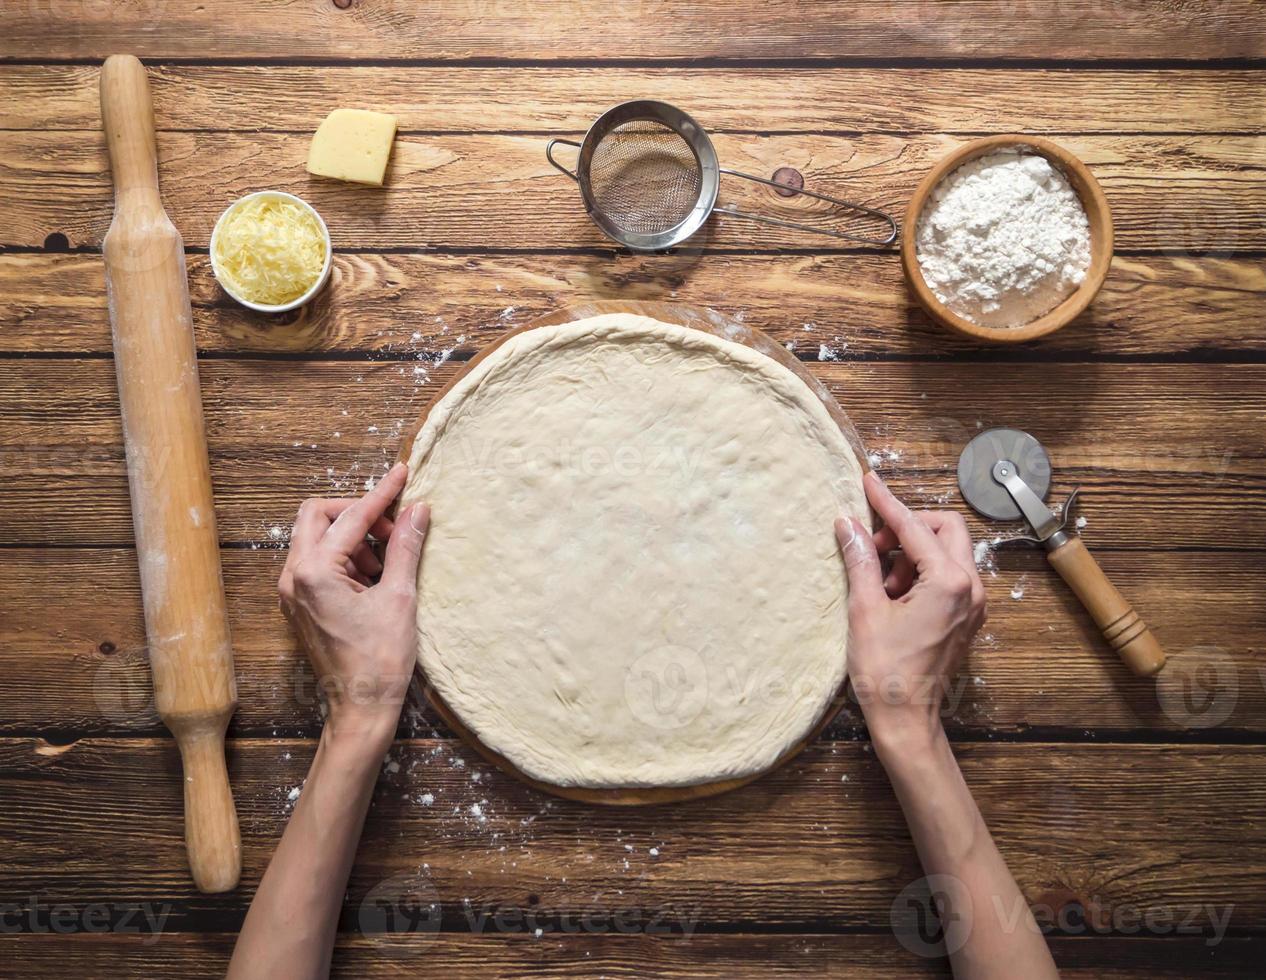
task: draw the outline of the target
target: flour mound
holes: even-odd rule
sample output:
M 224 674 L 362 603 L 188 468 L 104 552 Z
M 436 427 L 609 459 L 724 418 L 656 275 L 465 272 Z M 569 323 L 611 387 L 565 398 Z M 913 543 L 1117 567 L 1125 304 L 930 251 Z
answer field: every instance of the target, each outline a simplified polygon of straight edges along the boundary
M 917 253 L 923 277 L 938 299 L 957 314 L 985 327 L 1019 327 L 1054 308 L 1083 282 L 1091 260 L 1091 238 L 1085 210 L 1068 181 L 1045 157 L 1015 149 L 986 154 L 952 171 L 933 191 L 918 224 Z

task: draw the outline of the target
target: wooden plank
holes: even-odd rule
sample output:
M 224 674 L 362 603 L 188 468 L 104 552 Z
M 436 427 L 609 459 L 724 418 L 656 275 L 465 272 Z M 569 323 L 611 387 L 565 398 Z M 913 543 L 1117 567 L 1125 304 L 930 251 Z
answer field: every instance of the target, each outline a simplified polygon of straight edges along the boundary
M 868 745 L 847 743 L 813 745 L 794 763 L 739 791 L 706 801 L 632 811 L 551 800 L 479 764 L 449 741 L 421 740 L 395 743 L 379 784 L 348 889 L 347 921 L 354 924 L 361 903 L 408 880 L 434 889 L 446 921 L 472 911 L 534 909 L 542 917 L 625 912 L 636 922 L 671 916 L 735 928 L 757 920 L 768 931 L 887 927 L 897 893 L 922 876 L 896 803 Z M 1236 934 L 1266 929 L 1266 894 L 1260 884 L 1266 860 L 1266 826 L 1250 817 L 1266 806 L 1266 760 L 1258 746 L 984 744 L 956 749 L 967 781 L 1029 904 L 1058 911 L 1077 901 L 1102 923 L 1120 913 L 1153 910 L 1176 921 L 1215 914 Z M 230 746 L 230 766 L 242 829 L 243 885 L 235 896 L 202 896 L 193 891 L 184 862 L 180 769 L 174 742 L 138 739 L 85 740 L 66 746 L 0 739 L 0 893 L 56 900 L 159 900 L 173 905 L 168 928 L 186 930 L 210 914 L 232 930 L 271 854 L 315 748 L 315 741 L 236 741 Z
M 615 923 L 601 924 L 594 918 L 587 931 L 564 933 L 553 928 L 543 937 L 498 931 L 494 934 L 340 934 L 336 944 L 331 976 L 369 979 L 398 977 L 403 969 L 424 962 L 428 974 L 458 980 L 518 976 L 586 980 L 599 977 L 699 978 L 703 980 L 786 978 L 813 980 L 865 977 L 876 980 L 950 976 L 946 961 L 907 952 L 892 935 L 713 935 L 697 932 L 687 939 L 621 932 Z M 0 936 L 0 955 L 17 976 L 35 976 L 57 971 L 78 975 L 223 978 L 237 936 L 224 933 L 166 933 L 159 937 L 121 933 L 61 935 L 50 933 Z M 1193 975 L 1214 980 L 1252 976 L 1266 950 L 1259 937 L 1154 939 L 1148 938 L 1050 936 L 1048 941 L 1062 976 L 1070 980 L 1189 980 Z
M 1092 546 L 1139 548 L 1150 542 L 1180 542 L 1189 548 L 1266 548 L 1266 528 L 1249 518 L 1264 492 L 1262 397 L 1266 366 L 1219 364 L 1004 364 L 959 361 L 943 363 L 817 363 L 813 368 L 853 418 L 880 471 L 914 503 L 935 506 L 958 501 L 954 473 L 959 452 L 980 427 L 1021 424 L 1043 439 L 1057 468 L 1056 499 L 1078 485 L 1085 487 Z M 421 349 L 411 360 L 382 362 L 278 361 L 202 361 L 201 379 L 222 540 L 268 542 L 270 529 L 289 525 L 304 496 L 355 493 L 393 461 L 403 432 L 455 368 L 451 362 L 436 366 L 433 354 Z M 130 542 L 130 517 L 113 366 L 108 359 L 0 360 L 0 478 L 7 489 L 0 501 L 0 543 L 113 544 Z M 977 532 L 991 535 L 1016 529 L 974 523 Z
M 765 257 L 718 254 L 701 263 L 696 255 L 550 258 L 537 255 L 470 256 L 360 253 L 335 255 L 334 285 L 303 312 L 283 317 L 256 315 L 228 299 L 213 278 L 207 256 L 194 254 L 188 259 L 197 343 L 203 352 L 256 354 L 437 351 L 452 348 L 455 336 L 466 336 L 455 352 L 464 357 L 504 330 L 503 310 L 513 304 L 515 318 L 535 318 L 563 306 L 595 298 L 631 297 L 706 305 L 725 304 L 728 312 L 758 325 L 805 358 L 844 348 L 850 357 L 981 352 L 1068 357 L 1171 355 L 1195 351 L 1206 357 L 1266 351 L 1259 309 L 1266 303 L 1266 259 L 1156 256 L 1116 258 L 1104 289 L 1076 324 L 1038 343 L 1017 349 L 979 348 L 932 323 L 906 292 L 899 264 L 892 256 L 846 255 Z M 11 353 L 91 353 L 111 351 L 102 260 L 96 254 L 0 254 L 0 350 Z
M 401 132 L 583 131 L 605 109 L 634 97 L 660 99 L 683 107 L 711 131 L 806 132 L 944 131 L 955 133 L 1015 132 L 1066 133 L 1091 132 L 1205 133 L 1258 132 L 1266 125 L 1260 105 L 1261 72 L 1245 70 L 1179 70 L 1081 71 L 1026 69 L 720 68 L 703 72 L 630 68 L 486 68 L 269 65 L 152 65 L 149 72 L 159 130 L 313 131 L 329 109 L 354 98 L 397 116 Z M 10 97 L 0 109 L 0 129 L 93 130 L 101 128 L 97 65 L 0 65 L 0 79 Z
M 21 5 L 7 15 L 0 58 L 99 58 L 123 50 L 153 58 L 272 58 L 282 50 L 287 57 L 348 60 L 378 58 L 459 61 L 479 58 L 643 60 L 727 58 L 1019 58 L 1061 60 L 1262 57 L 1266 35 L 1261 8 L 1246 0 L 1155 5 L 1139 0 L 1104 5 L 1093 0 L 1068 0 L 1059 4 L 994 5 L 977 2 L 929 3 L 924 0 L 814 2 L 791 5 L 727 4 L 718 12 L 713 5 L 645 1 L 613 5 L 590 0 L 559 6 L 466 0 L 421 9 L 403 0 L 351 4 L 345 11 L 324 0 L 231 0 L 208 7 L 151 0 L 120 6 L 83 0 Z
M 166 205 L 189 247 L 206 248 L 215 218 L 239 195 L 266 187 L 295 192 L 319 208 L 339 249 L 430 246 L 520 248 L 610 247 L 585 214 L 574 184 L 545 161 L 543 136 L 481 135 L 402 136 L 396 140 L 385 189 L 370 189 L 312 177 L 304 170 L 309 139 L 293 134 L 176 132 L 159 136 L 160 169 Z M 1065 137 L 1060 141 L 1089 164 L 1104 188 L 1113 211 L 1118 249 L 1160 249 L 1205 252 L 1266 247 L 1266 228 L 1258 218 L 1266 191 L 1266 136 L 1100 136 Z M 76 246 L 98 247 L 109 223 L 113 204 L 100 131 L 0 132 L 0 245 L 39 246 L 56 233 Z M 783 165 L 799 169 L 810 188 L 900 213 L 919 178 L 963 139 L 941 134 L 840 136 L 719 134 L 715 142 L 722 162 L 738 170 L 766 177 Z M 826 247 L 839 241 L 719 216 L 689 243 L 689 248 Z M 819 201 L 779 198 L 771 189 L 728 177 L 720 201 L 838 228 L 873 231 Z
M 966 735 L 1059 729 L 1079 735 L 1213 736 L 1228 731 L 1266 733 L 1266 653 L 1260 644 L 1266 598 L 1259 554 L 1149 551 L 1100 555 L 1118 587 L 1134 601 L 1169 652 L 1171 662 L 1157 681 L 1132 678 L 1104 645 L 1086 615 L 1036 551 L 1000 550 L 985 577 L 991 620 L 947 693 L 946 723 Z M 126 733 L 155 735 L 163 732 L 153 708 L 135 553 L 127 549 L 7 549 L 0 567 L 0 603 L 7 611 L 0 624 L 0 733 L 59 733 L 59 738 Z M 286 551 L 227 549 L 222 555 L 237 667 L 239 706 L 231 731 L 238 736 L 315 735 L 321 727 L 312 674 L 277 608 L 275 586 Z M 403 736 L 424 737 L 443 730 L 418 689 L 401 726 Z M 860 713 L 850 704 L 826 737 L 853 738 L 862 725 Z

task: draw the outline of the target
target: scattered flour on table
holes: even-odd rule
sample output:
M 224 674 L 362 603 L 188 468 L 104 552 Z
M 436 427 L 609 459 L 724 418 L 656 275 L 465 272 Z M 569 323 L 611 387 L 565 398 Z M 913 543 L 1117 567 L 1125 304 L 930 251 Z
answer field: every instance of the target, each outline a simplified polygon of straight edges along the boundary
M 981 325 L 995 327 L 1019 327 L 1052 309 L 1083 282 L 1091 259 L 1090 229 L 1083 205 L 1065 177 L 1042 155 L 1006 149 L 967 162 L 942 180 L 929 197 L 917 229 L 917 255 L 922 275 L 935 296 L 955 313 Z
M 899 462 L 902 457 L 902 451 L 894 448 L 885 448 L 868 452 L 868 462 L 872 469 L 878 470 L 885 463 L 892 463 Z
M 251 550 L 272 549 L 284 549 L 289 546 L 290 530 L 289 524 L 284 525 L 278 524 L 263 524 L 262 533 L 258 538 L 251 539 L 248 543 Z
M 301 783 L 288 789 L 282 786 L 281 810 L 283 814 L 288 815 L 292 813 L 302 792 L 303 784 Z
M 1010 539 L 1002 536 L 996 536 L 992 538 L 977 540 L 973 547 L 973 558 L 978 569 L 982 572 L 988 572 L 990 576 L 996 577 L 998 573 L 997 569 L 996 552 L 997 547 Z

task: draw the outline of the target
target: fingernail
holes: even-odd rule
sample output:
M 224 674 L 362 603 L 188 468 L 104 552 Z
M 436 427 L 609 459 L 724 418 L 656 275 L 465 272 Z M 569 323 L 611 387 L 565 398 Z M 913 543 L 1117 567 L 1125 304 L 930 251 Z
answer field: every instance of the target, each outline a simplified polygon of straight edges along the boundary
M 847 534 L 841 533 L 838 535 L 841 541 L 842 547 L 847 548 L 852 544 L 856 537 L 857 532 L 854 522 L 848 518 L 840 518 L 837 527 L 841 532 L 847 528 Z M 838 528 L 841 523 L 844 528 Z
M 406 464 L 403 462 L 396 462 L 392 467 L 390 472 L 393 473 L 402 468 L 406 468 Z
M 427 512 L 424 504 L 418 504 L 411 507 L 409 517 L 411 525 L 415 531 L 421 534 L 427 530 L 428 524 L 428 520 L 423 516 Z

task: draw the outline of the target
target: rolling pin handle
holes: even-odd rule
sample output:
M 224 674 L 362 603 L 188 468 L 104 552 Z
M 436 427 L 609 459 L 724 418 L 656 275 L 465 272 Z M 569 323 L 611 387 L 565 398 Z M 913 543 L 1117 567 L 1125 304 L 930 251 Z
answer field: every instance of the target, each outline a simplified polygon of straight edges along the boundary
M 1152 676 L 1163 667 L 1166 659 L 1164 652 L 1150 630 L 1130 604 L 1112 584 L 1079 536 L 1059 533 L 1049 542 L 1054 545 L 1047 558 L 1080 600 L 1108 642 L 1130 669 L 1138 676 Z
M 141 62 L 133 55 L 112 55 L 105 60 L 101 75 L 101 108 L 116 196 L 152 196 L 152 203 L 161 207 L 158 187 L 155 124 L 147 72 Z
M 239 828 L 226 765 L 224 734 L 228 718 L 224 718 L 189 730 L 176 729 L 176 739 L 181 753 L 184 778 L 185 821 L 187 857 L 196 886 L 204 893 L 226 892 L 236 887 L 240 878 L 241 860 Z

